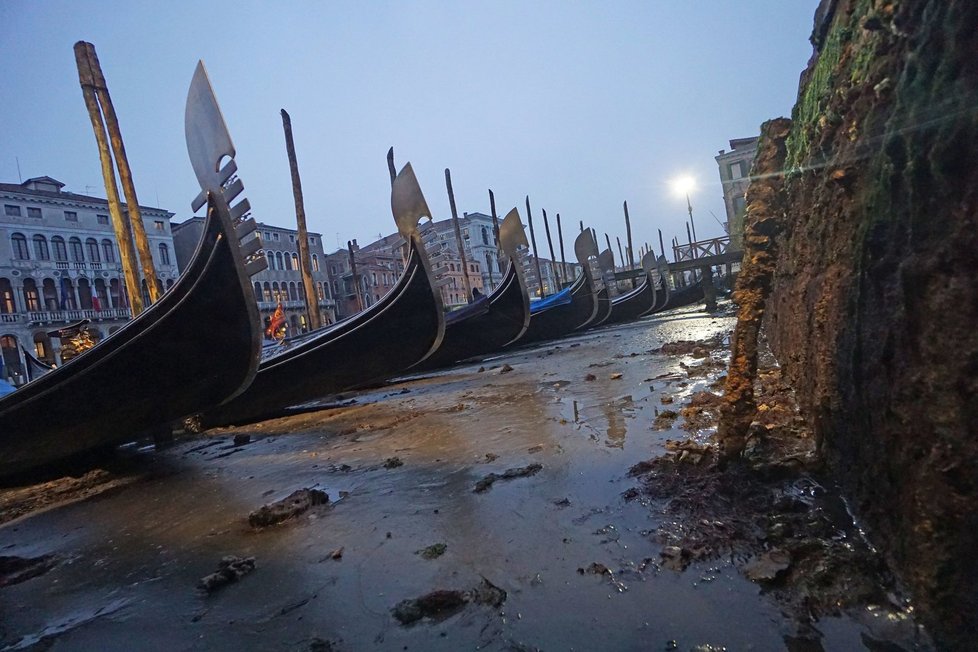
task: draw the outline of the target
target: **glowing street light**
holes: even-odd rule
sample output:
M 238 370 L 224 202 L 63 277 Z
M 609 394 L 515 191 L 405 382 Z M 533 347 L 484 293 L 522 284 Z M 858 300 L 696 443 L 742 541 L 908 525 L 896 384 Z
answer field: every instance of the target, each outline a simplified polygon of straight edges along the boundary
M 671 184 L 674 192 L 679 196 L 685 196 L 687 203 L 689 217 L 692 230 L 693 240 L 697 241 L 689 193 L 696 189 L 696 182 L 694 178 L 688 175 L 684 175 L 674 179 Z

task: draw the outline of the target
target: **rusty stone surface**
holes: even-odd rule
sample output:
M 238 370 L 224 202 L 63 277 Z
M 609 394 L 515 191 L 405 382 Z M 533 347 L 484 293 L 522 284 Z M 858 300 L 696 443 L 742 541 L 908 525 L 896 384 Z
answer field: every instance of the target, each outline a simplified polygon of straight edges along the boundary
M 782 230 L 785 219 L 783 203 L 783 172 L 786 152 L 785 141 L 791 126 L 791 120 L 780 118 L 766 122 L 763 126 L 751 175 L 753 180 L 748 188 L 744 233 L 744 256 L 733 297 L 738 306 L 738 318 L 731 346 L 731 360 L 725 385 L 724 399 L 718 431 L 722 459 L 728 461 L 740 456 L 744 449 L 747 433 L 756 412 L 753 387 L 756 376 L 758 336 L 773 278 L 777 253 L 776 235 Z
M 840 474 L 871 537 L 887 552 L 915 595 L 918 610 L 943 649 L 968 649 L 978 620 L 978 452 L 978 285 L 975 266 L 978 249 L 978 52 L 978 4 L 969 0 L 823 1 L 813 36 L 816 52 L 805 71 L 787 144 L 786 223 L 777 258 L 766 332 L 830 463 Z

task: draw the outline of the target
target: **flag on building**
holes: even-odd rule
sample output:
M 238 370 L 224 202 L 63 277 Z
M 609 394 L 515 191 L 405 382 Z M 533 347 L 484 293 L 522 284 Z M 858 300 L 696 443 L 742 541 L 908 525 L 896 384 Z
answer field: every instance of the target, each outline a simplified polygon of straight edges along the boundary
M 92 306 L 95 311 L 101 311 L 102 308 L 99 296 L 98 296 L 96 287 L 94 283 L 91 285 L 92 299 Z
M 270 338 L 274 338 L 281 327 L 285 324 L 286 320 L 282 303 L 280 300 L 274 313 L 270 318 L 269 325 L 265 332 L 266 336 Z

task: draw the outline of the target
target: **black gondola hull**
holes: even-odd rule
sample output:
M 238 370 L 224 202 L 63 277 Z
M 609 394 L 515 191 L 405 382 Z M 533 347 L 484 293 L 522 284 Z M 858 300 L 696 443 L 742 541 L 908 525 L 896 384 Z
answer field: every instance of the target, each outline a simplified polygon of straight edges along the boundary
M 260 348 L 260 318 L 224 198 L 213 198 L 200 245 L 187 270 L 161 299 L 96 346 L 0 400 L 0 474 L 17 473 L 89 450 L 130 441 L 142 433 L 219 404 L 244 389 L 256 373 Z
M 605 322 L 606 325 L 621 323 L 634 320 L 654 309 L 656 301 L 656 293 L 647 273 L 640 286 L 620 297 L 615 298 L 612 302 L 611 314 Z
M 561 337 L 584 326 L 593 320 L 598 310 L 598 301 L 589 277 L 586 273 L 580 276 L 571 287 L 571 303 L 553 306 L 531 315 L 529 325 L 523 335 L 510 346 L 518 346 Z
M 378 302 L 350 318 L 314 332 L 286 341 L 286 345 L 264 357 L 254 380 L 247 390 L 233 400 L 200 416 L 201 426 L 208 427 L 248 423 L 285 414 L 289 408 L 401 373 L 425 358 L 440 342 L 445 331 L 440 302 L 431 285 L 426 260 L 412 241 L 408 263 L 403 274 L 394 288 Z
M 507 273 L 499 287 L 487 297 L 486 310 L 446 323 L 444 339 L 438 349 L 423 362 L 411 370 L 415 371 L 435 369 L 450 365 L 461 360 L 498 351 L 521 336 L 530 323 L 529 299 L 519 278 L 515 265 L 510 264 Z

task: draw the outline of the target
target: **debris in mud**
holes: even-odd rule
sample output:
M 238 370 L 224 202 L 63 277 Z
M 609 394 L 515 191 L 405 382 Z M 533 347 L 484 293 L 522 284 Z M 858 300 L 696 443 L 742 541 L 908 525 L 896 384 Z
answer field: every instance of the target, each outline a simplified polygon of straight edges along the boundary
M 620 379 L 623 377 L 623 373 L 619 372 L 617 372 L 610 375 L 610 379 Z
M 791 563 L 791 556 L 789 552 L 779 549 L 775 549 L 766 552 L 756 558 L 744 567 L 744 573 L 747 578 L 756 582 L 762 582 L 774 580 L 779 574 L 788 569 Z
M 410 625 L 425 618 L 430 618 L 437 621 L 442 620 L 458 612 L 467 604 L 475 604 L 498 608 L 506 601 L 507 593 L 484 578 L 480 585 L 470 590 L 450 590 L 442 589 L 433 591 L 418 598 L 403 600 L 392 609 L 392 614 L 404 626 Z
M 653 427 L 658 430 L 665 430 L 671 428 L 673 424 L 678 417 L 679 416 L 677 412 L 670 410 L 664 410 L 655 417 L 653 424 Z
M 477 482 L 473 491 L 479 493 L 486 491 L 498 480 L 503 479 L 510 479 L 534 475 L 543 468 L 541 464 L 537 463 L 533 463 L 524 467 L 519 467 L 508 469 L 501 474 L 491 473 L 487 475 L 482 479 Z
M 527 449 L 527 453 L 531 454 L 539 452 L 543 450 L 544 449 L 543 445 L 535 445 L 533 446 L 532 446 Z
M 447 544 L 443 543 L 436 543 L 415 552 L 424 559 L 429 560 L 435 559 L 444 554 L 447 549 Z
M 658 349 L 652 349 L 651 352 L 657 352 L 667 355 L 690 355 L 696 358 L 703 358 L 708 356 L 710 350 L 718 348 L 722 346 L 725 335 L 719 334 L 714 337 L 699 341 L 683 340 L 667 343 Z
M 477 371 L 477 373 L 481 373 L 485 372 L 485 367 L 481 365 Z
M 233 446 L 238 447 L 245 445 L 251 442 L 251 436 L 247 434 L 236 434 L 233 439 Z
M 761 583 L 786 612 L 794 615 L 799 622 L 851 608 L 860 609 L 873 605 L 893 611 L 893 601 L 886 596 L 897 589 L 880 556 L 863 539 L 840 505 L 828 511 L 825 491 L 810 475 L 819 469 L 813 438 L 798 415 L 789 389 L 781 383 L 779 369 L 767 369 L 759 372 L 756 394 L 759 403 L 770 407 L 757 413 L 752 443 L 738 463 L 720 468 L 715 441 L 666 441 L 666 455 L 633 465 L 629 475 L 643 479 L 638 490 L 667 516 L 650 537 L 662 546 L 662 567 L 682 570 L 694 563 L 722 557 L 731 558 L 746 578 Z M 716 408 L 723 398 L 710 392 L 696 393 L 680 411 L 688 422 L 715 422 Z
M 485 461 L 486 463 L 490 463 L 498 459 L 498 455 L 493 453 L 486 453 L 485 456 Z
M 690 564 L 692 556 L 689 550 L 678 546 L 666 546 L 659 552 L 662 559 L 662 567 L 681 572 Z
M 328 558 L 334 560 L 340 560 L 342 557 L 344 552 L 344 548 L 342 546 L 334 550 L 329 553 Z
M 221 559 L 216 572 L 201 578 L 198 584 L 199 589 L 209 594 L 227 585 L 238 581 L 242 577 L 255 569 L 255 557 L 242 558 L 234 556 L 226 556 Z
M 49 554 L 37 557 L 27 558 L 12 556 L 0 556 L 0 588 L 20 583 L 46 573 L 56 566 L 59 560 L 56 555 Z
M 68 476 L 32 485 L 4 490 L 0 495 L 0 526 L 25 514 L 37 511 L 56 504 L 66 504 L 90 498 L 104 492 L 129 485 L 139 480 L 141 476 L 136 473 L 116 472 L 100 469 L 90 471 L 79 477 Z
M 251 526 L 257 528 L 273 525 L 302 514 L 314 506 L 329 503 L 328 493 L 318 489 L 304 488 L 294 492 L 282 500 L 266 505 L 251 513 L 248 519 Z
M 671 396 L 662 396 L 660 400 L 662 404 L 671 404 L 674 402 L 674 398 Z
M 593 381 L 597 378 L 594 374 L 588 373 L 585 377 L 585 381 Z
M 610 575 L 611 573 L 610 569 L 603 564 L 597 562 L 593 562 L 586 568 L 578 568 L 577 571 L 580 575 L 588 574 L 603 575 Z
M 566 507 L 570 506 L 571 502 L 567 497 L 553 501 L 553 505 L 560 507 Z
M 387 469 L 391 469 L 399 467 L 404 464 L 402 460 L 399 457 L 395 456 L 393 457 L 387 458 L 383 464 L 383 467 Z
M 504 364 L 500 369 L 498 373 L 501 375 L 513 371 L 513 367 L 508 364 Z

